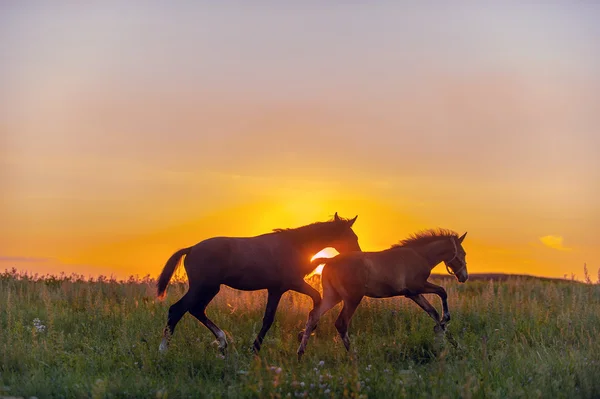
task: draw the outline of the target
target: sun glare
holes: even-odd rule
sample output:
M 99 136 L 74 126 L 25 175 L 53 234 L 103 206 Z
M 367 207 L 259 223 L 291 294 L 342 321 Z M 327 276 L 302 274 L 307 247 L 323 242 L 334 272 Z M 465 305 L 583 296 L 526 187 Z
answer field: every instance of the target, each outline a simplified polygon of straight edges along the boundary
M 317 258 L 330 258 L 335 256 L 339 254 L 340 253 L 333 248 L 326 248 L 315 254 L 311 259 L 311 261 Z M 316 274 L 320 275 L 322 272 L 324 266 L 325 265 L 321 264 L 310 274 L 312 275 Z

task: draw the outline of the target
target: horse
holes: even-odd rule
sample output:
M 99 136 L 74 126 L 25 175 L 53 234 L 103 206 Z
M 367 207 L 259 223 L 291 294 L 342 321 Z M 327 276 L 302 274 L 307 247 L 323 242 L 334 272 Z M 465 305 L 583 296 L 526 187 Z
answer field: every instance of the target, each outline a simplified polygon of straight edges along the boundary
M 443 261 L 449 273 L 455 276 L 460 283 L 466 282 L 468 278 L 466 262 L 466 253 L 462 245 L 466 233 L 459 237 L 456 232 L 444 229 L 430 229 L 415 234 L 386 250 L 375 252 L 351 252 L 338 255 L 332 258 L 316 258 L 311 262 L 316 265 L 325 264 L 322 273 L 323 298 L 319 306 L 310 312 L 305 328 L 299 335 L 300 345 L 297 352 L 299 361 L 305 351 L 310 336 L 316 327 L 321 316 L 343 300 L 343 307 L 335 323 L 336 328 L 343 341 L 346 351 L 350 351 L 350 341 L 348 335 L 348 327 L 351 319 L 363 297 L 386 298 L 397 296 L 406 296 L 422 308 L 436 323 L 434 330 L 437 334 L 445 331 L 450 318 L 445 289 L 427 281 L 433 268 Z M 443 309 L 443 316 L 441 320 L 437 311 L 422 294 L 436 294 L 441 298 Z M 446 336 L 455 347 L 456 343 L 447 331 Z
M 278 305 L 283 294 L 290 290 L 310 296 L 313 302 L 313 309 L 317 307 L 321 301 L 320 293 L 308 284 L 303 278 L 315 268 L 310 262 L 311 257 L 323 248 L 332 247 L 341 253 L 360 250 L 357 236 L 352 229 L 358 215 L 351 219 L 340 218 L 336 212 L 332 220 L 324 222 L 317 222 L 297 228 L 276 229 L 269 233 L 251 237 L 215 237 L 204 240 L 190 247 L 179 250 L 168 259 L 157 282 L 157 296 L 163 299 L 168 284 L 181 258 L 185 255 L 184 266 L 189 280 L 189 289 L 183 297 L 169 308 L 167 321 L 159 348 L 160 353 L 166 351 L 177 324 L 188 311 L 211 331 L 218 341 L 220 351 L 224 357 L 227 346 L 226 334 L 206 316 L 205 309 L 220 290 L 221 283 L 238 290 L 251 291 L 267 289 L 268 297 L 262 327 L 253 344 L 254 353 L 259 353 L 264 338 L 273 323 Z

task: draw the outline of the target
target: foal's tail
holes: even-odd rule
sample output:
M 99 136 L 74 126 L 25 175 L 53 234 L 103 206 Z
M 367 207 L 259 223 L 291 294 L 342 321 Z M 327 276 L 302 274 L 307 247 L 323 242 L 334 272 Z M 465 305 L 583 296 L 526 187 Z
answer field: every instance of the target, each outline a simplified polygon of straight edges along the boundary
M 191 251 L 191 247 L 179 250 L 175 253 L 169 258 L 160 275 L 158 280 L 157 287 L 157 295 L 160 299 L 164 298 L 166 289 L 169 282 L 179 262 L 183 255 L 187 255 Z
M 311 265 L 318 266 L 329 262 L 334 258 L 321 257 L 320 258 L 316 258 L 310 261 Z

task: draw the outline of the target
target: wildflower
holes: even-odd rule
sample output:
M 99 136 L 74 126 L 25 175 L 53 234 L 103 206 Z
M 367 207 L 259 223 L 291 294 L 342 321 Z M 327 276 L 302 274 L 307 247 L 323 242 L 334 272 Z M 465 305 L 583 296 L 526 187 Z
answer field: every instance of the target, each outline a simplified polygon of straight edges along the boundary
M 319 368 L 320 367 L 324 366 L 324 362 L 325 363 L 322 359 L 318 364 Z
M 371 371 L 371 366 L 373 365 L 369 364 L 366 368 L 366 371 Z
M 271 366 L 270 369 L 272 371 L 276 373 L 276 374 L 280 374 L 282 371 L 281 367 Z
M 388 373 L 391 371 L 388 369 L 384 369 L 384 373 Z
M 329 394 L 330 393 L 330 389 L 326 389 L 324 392 L 325 394 Z
M 300 386 L 303 387 L 305 386 L 305 383 L 304 382 L 300 382 Z
M 45 332 L 46 328 L 46 326 L 42 324 L 41 320 L 39 318 L 35 318 L 33 321 L 34 328 L 35 328 L 38 333 L 42 333 Z

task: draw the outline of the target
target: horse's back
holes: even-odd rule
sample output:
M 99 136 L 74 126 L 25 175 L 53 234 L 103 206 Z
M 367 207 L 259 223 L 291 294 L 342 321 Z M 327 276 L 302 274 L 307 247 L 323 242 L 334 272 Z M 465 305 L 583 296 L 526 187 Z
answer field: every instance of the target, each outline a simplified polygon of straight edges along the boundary
M 227 237 L 223 236 L 210 238 L 197 243 L 191 250 L 185 261 L 185 265 L 191 285 L 193 280 L 203 285 L 210 284 L 225 284 L 234 288 L 245 290 L 252 290 L 263 289 L 277 283 L 281 278 L 281 271 L 285 265 L 285 259 L 293 253 L 292 249 L 287 247 L 285 243 L 271 235 L 263 235 L 254 237 Z

